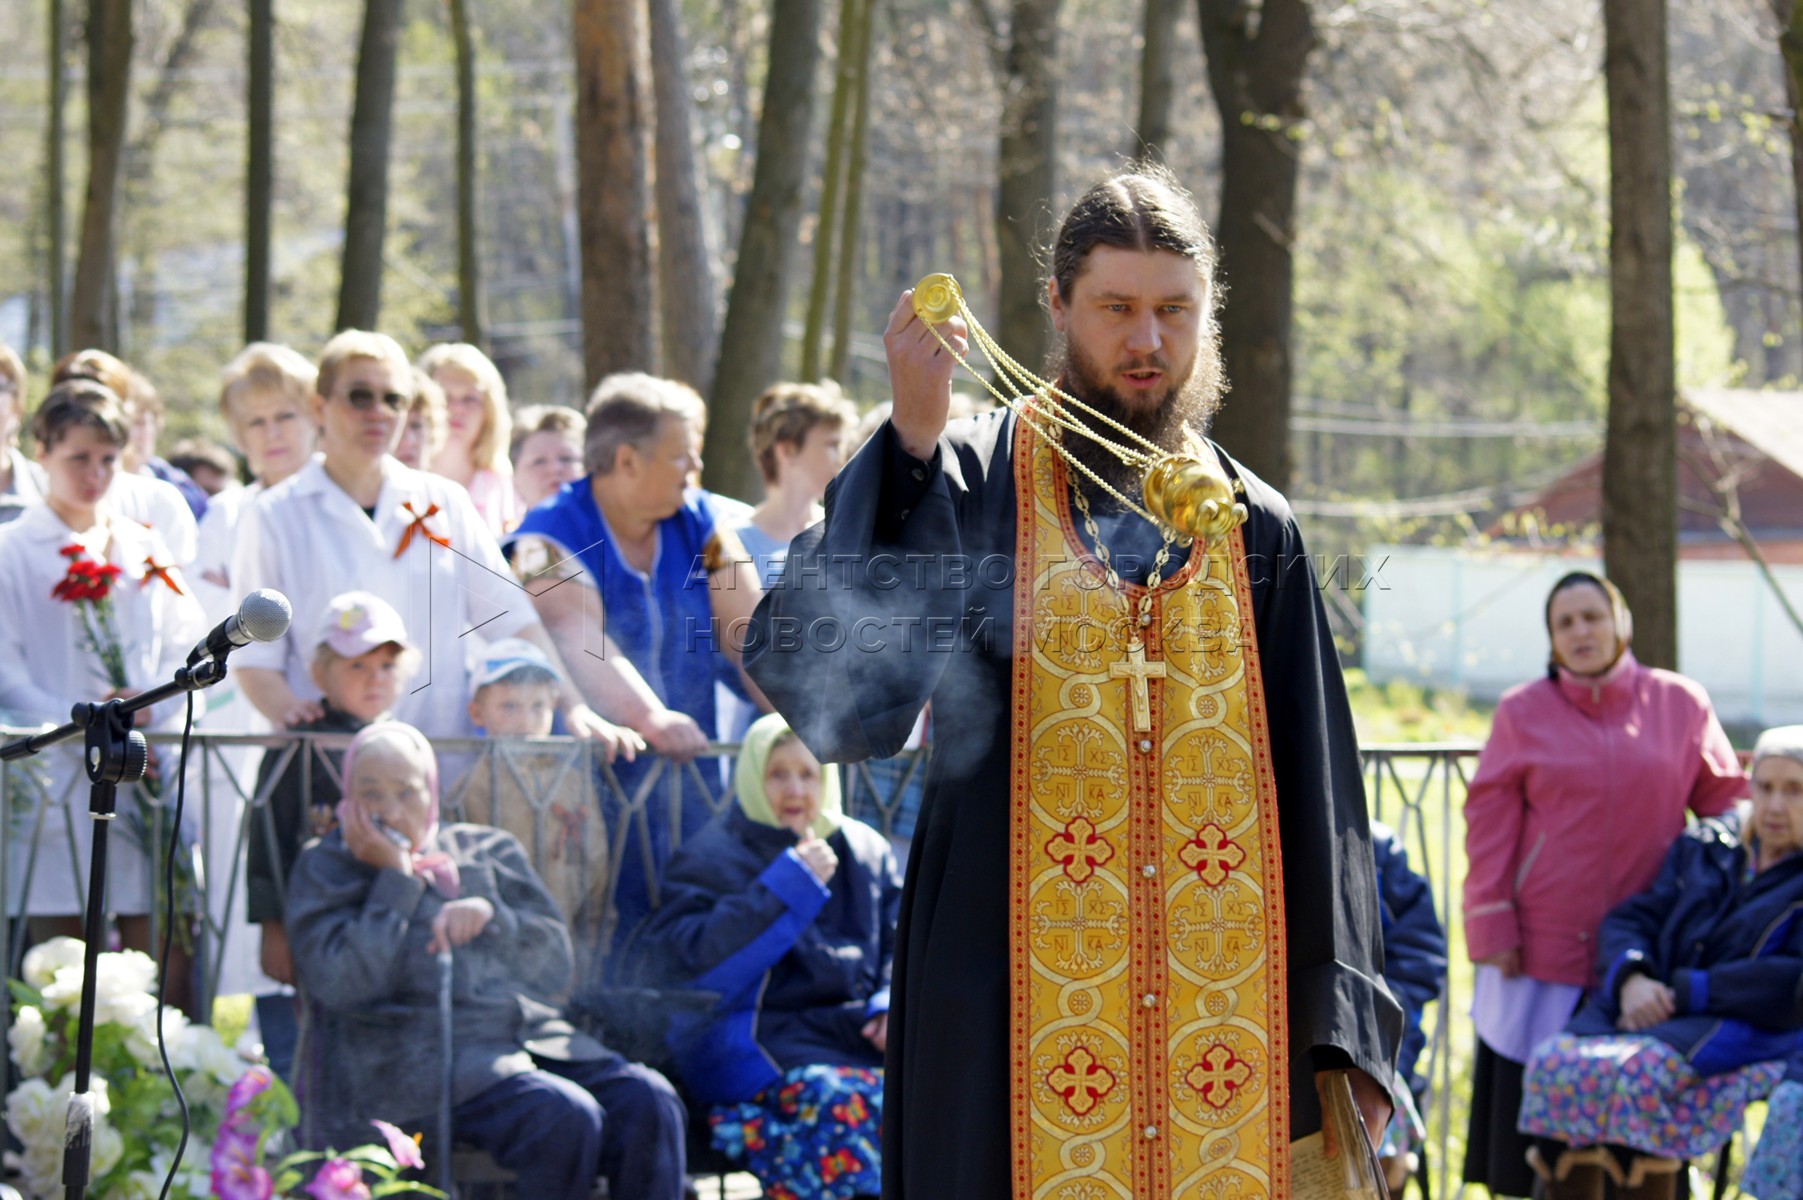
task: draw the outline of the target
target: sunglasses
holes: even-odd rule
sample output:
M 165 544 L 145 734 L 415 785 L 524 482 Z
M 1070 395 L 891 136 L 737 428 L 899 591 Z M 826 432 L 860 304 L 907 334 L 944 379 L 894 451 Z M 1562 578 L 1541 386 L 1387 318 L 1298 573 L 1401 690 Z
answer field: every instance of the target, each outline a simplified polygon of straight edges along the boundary
M 401 412 L 411 404 L 411 397 L 397 392 L 378 393 L 370 388 L 358 386 L 349 389 L 345 395 L 346 401 L 357 411 L 366 412 L 372 409 L 378 400 L 391 412 Z

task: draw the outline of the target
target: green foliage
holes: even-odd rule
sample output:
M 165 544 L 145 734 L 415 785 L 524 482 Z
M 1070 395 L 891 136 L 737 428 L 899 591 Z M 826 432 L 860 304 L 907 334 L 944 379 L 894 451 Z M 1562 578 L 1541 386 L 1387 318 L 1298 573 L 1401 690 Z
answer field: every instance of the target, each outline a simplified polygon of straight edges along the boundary
M 1461 742 L 1480 745 L 1488 736 L 1493 707 L 1473 705 L 1461 691 L 1449 689 L 1426 688 L 1404 679 L 1395 679 L 1383 684 L 1373 683 L 1361 668 L 1348 668 L 1344 673 L 1355 725 L 1361 745 Z

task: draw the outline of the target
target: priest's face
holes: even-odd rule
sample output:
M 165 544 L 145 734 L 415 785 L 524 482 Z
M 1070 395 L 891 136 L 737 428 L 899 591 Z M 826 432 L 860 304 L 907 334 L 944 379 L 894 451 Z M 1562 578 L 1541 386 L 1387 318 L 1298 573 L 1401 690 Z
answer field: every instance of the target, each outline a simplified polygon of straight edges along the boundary
M 778 823 L 800 837 L 805 837 L 820 812 L 823 786 L 822 769 L 818 761 L 798 738 L 788 737 L 771 750 L 766 763 L 764 778 L 765 790 Z
M 1181 448 L 1186 425 L 1202 433 L 1221 393 L 1219 350 L 1206 281 L 1192 260 L 1166 250 L 1141 251 L 1103 245 L 1089 252 L 1066 297 L 1054 281 L 1048 285 L 1051 313 L 1062 344 L 1055 348 L 1052 367 L 1072 395 L 1169 451 Z M 1113 457 L 1080 437 L 1070 442 L 1071 451 L 1116 486 L 1137 491 L 1137 484 Z M 1118 441 L 1122 436 L 1103 425 L 1102 434 Z

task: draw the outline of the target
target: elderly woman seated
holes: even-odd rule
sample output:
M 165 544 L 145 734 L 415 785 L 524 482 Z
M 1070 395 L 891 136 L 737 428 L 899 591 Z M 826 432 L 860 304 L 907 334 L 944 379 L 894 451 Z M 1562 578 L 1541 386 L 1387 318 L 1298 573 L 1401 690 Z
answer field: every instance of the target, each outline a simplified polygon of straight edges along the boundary
M 572 968 L 571 940 L 558 909 L 514 836 L 482 825 L 438 825 L 438 769 L 432 749 L 418 729 L 388 721 L 364 728 L 346 752 L 338 828 L 300 854 L 290 882 L 287 919 L 297 977 L 316 1015 L 298 1069 L 305 1102 L 326 1124 L 314 1123 L 312 1140 L 344 1146 L 365 1140 L 370 1117 L 410 1127 L 433 1127 L 443 1099 L 439 956 L 451 953 L 450 1118 L 455 1136 L 485 1149 L 516 1174 L 520 1196 L 586 1200 L 599 1173 L 607 1177 L 611 1195 L 676 1200 L 683 1194 L 685 1113 L 664 1077 L 625 1060 L 563 1022 L 545 999 L 568 990 Z
M 1561 1034 L 1537 1046 L 1526 1068 L 1519 1128 L 1538 1139 L 1530 1157 L 1552 1197 L 1602 1197 L 1605 1176 L 1618 1184 L 1617 1196 L 1672 1197 L 1680 1160 L 1719 1149 L 1739 1126 L 1745 1106 L 1773 1089 L 1803 1029 L 1803 919 L 1803 725 L 1767 730 L 1753 750 L 1751 805 L 1699 823 L 1673 846 L 1653 887 L 1610 912 L 1599 939 L 1604 982 Z
M 683 845 L 669 861 L 664 879 L 665 901 L 644 933 L 644 954 L 669 980 L 720 995 L 715 1011 L 701 1018 L 673 1018 L 672 1047 L 681 1081 L 692 1096 L 708 1106 L 714 1145 L 756 1173 L 770 1196 L 833 1200 L 879 1193 L 883 1055 L 886 1043 L 889 980 L 900 887 L 888 842 L 877 830 L 841 814 L 836 770 L 820 764 L 777 714 L 757 720 L 747 732 L 736 768 L 737 804 Z

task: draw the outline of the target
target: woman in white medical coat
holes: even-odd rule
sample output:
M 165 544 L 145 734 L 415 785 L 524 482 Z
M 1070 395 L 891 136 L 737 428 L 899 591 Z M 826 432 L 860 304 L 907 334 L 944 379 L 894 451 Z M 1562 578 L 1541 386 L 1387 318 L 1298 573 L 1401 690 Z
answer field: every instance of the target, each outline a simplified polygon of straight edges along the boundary
M 15 719 L 58 725 L 68 720 L 73 703 L 141 692 L 170 678 L 205 631 L 204 615 L 159 534 L 119 514 L 106 500 L 130 431 L 122 404 L 108 388 L 88 380 L 73 380 L 53 388 L 32 418 L 31 435 L 47 477 L 46 498 L 0 532 L 0 705 Z M 92 829 L 80 741 L 70 741 L 40 757 L 50 786 L 45 808 L 14 823 L 9 859 L 8 909 L 36 917 L 77 918 L 85 903 Z M 148 950 L 152 891 L 146 850 L 117 827 L 109 841 L 108 902 L 126 946 Z M 52 594 L 77 560 L 118 568 L 109 590 L 126 685 L 116 689 L 92 644 L 77 604 Z M 139 727 L 179 728 L 183 702 L 175 700 L 138 714 Z M 174 756 L 162 755 L 164 778 L 173 781 Z M 120 811 L 137 801 L 126 789 L 119 796 Z

